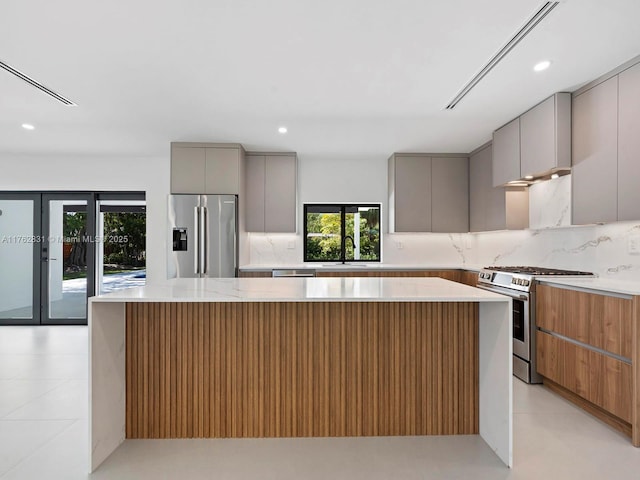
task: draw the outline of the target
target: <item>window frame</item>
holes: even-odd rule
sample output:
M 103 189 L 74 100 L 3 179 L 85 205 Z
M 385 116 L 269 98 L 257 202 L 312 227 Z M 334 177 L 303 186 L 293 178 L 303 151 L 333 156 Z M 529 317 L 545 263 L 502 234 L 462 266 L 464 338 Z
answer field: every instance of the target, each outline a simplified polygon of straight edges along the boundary
M 364 203 L 303 203 L 303 263 L 328 263 L 339 262 L 343 264 L 347 263 L 381 263 L 382 259 L 382 203 L 377 203 L 368 202 Z M 346 250 L 345 246 L 346 228 L 346 208 L 357 208 L 359 207 L 370 207 L 377 208 L 379 212 L 379 223 L 380 227 L 379 234 L 379 252 L 377 260 L 365 259 L 352 259 L 346 260 Z M 322 207 L 335 208 L 339 208 L 341 217 L 340 222 L 341 233 L 340 244 L 340 259 L 335 260 L 331 259 L 307 259 L 308 252 L 307 241 L 308 235 L 307 218 L 309 207 L 314 208 Z

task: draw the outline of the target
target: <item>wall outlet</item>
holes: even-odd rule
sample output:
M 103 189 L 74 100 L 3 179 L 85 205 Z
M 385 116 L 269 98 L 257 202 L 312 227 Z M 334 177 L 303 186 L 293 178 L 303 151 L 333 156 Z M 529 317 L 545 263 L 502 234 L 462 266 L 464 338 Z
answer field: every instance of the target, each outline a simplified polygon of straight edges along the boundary
M 631 254 L 640 254 L 640 235 L 631 235 L 628 239 L 628 253 Z
M 295 249 L 295 241 L 288 241 L 287 245 L 287 249 Z
M 404 246 L 402 242 L 400 241 L 396 241 L 396 245 L 397 249 L 399 249 L 400 250 L 404 248 Z

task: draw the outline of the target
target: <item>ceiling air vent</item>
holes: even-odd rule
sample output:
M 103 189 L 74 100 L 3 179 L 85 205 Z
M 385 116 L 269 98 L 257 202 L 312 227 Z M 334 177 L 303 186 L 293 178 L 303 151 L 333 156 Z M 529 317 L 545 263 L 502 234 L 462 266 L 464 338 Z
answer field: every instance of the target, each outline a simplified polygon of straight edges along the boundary
M 453 109 L 503 58 L 519 43 L 556 7 L 560 2 L 546 2 L 527 22 L 481 69 L 459 92 L 445 108 L 449 110 Z
M 75 103 L 50 89 L 25 74 L 5 63 L 0 60 L 0 68 L 1 68 L 12 74 L 41 91 L 67 106 L 76 106 Z

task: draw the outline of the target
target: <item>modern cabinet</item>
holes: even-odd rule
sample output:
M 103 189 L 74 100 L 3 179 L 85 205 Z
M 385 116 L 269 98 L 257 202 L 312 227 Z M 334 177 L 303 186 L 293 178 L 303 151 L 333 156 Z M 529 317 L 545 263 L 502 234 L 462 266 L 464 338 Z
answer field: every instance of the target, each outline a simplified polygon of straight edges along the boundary
M 618 217 L 617 211 L 618 193 L 618 77 L 614 76 L 573 98 L 572 145 L 572 224 L 584 224 L 616 221 Z
M 431 220 L 433 232 L 457 233 L 469 231 L 469 157 L 432 157 L 431 162 L 432 166 L 431 177 L 431 195 L 432 211 Z
M 638 388 L 633 379 L 634 362 L 638 360 L 633 347 L 634 323 L 638 321 L 634 316 L 637 300 L 630 296 L 582 291 L 541 284 L 536 287 L 536 341 L 537 371 L 545 378 L 544 383 L 608 423 L 631 435 L 633 419 L 633 392 Z
M 248 153 L 246 159 L 245 178 L 246 182 L 245 229 L 250 232 L 267 232 L 271 233 L 296 232 L 297 178 L 297 157 L 295 153 L 273 154 L 262 154 Z
M 436 232 L 449 233 L 469 231 L 468 188 L 469 183 L 468 156 L 448 156 L 424 154 L 394 154 L 389 160 L 389 218 L 390 232 Z
M 640 64 L 637 64 L 619 74 L 618 123 L 618 189 L 617 193 L 618 215 L 618 221 L 640 220 L 640 215 L 640 91 Z
M 494 132 L 493 137 L 493 186 L 506 185 L 510 182 L 541 177 L 559 170 L 568 170 L 571 165 L 571 93 L 556 93 Z
M 389 196 L 390 216 L 389 220 L 390 232 L 430 232 L 432 228 L 431 179 L 432 162 L 430 157 L 426 155 L 408 154 L 394 154 L 389 161 Z
M 244 151 L 241 145 L 233 144 L 179 143 L 171 143 L 171 193 L 180 194 L 231 194 L 238 195 L 240 191 L 240 180 Z
M 511 187 L 507 189 L 493 186 L 492 175 L 492 145 L 488 144 L 471 154 L 469 162 L 470 181 L 469 196 L 470 231 L 477 232 L 510 229 L 523 229 L 528 227 L 528 192 L 526 187 Z
M 520 137 L 520 118 L 516 118 L 493 133 L 492 184 L 495 187 L 504 185 L 510 182 L 521 178 Z
M 521 175 L 523 179 L 528 176 L 537 177 L 559 169 L 569 169 L 571 165 L 571 93 L 556 93 L 520 116 L 520 147 Z

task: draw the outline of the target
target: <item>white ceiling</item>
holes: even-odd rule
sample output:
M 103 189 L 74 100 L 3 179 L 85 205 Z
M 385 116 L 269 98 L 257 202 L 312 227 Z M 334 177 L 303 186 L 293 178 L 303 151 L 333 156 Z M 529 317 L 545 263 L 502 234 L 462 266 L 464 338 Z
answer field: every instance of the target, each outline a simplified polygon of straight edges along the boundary
M 458 91 L 542 4 L 543 0 L 180 0 L 3 0 L 0 9 L 0 59 L 77 103 L 78 107 L 66 107 L 0 69 L 0 152 L 37 154 L 167 156 L 170 141 L 240 142 L 251 150 L 295 150 L 302 156 L 386 156 L 395 151 L 469 152 L 489 139 L 493 130 L 556 91 L 571 91 L 640 53 L 640 0 L 565 0 L 451 112 L 443 109 Z M 547 72 L 534 73 L 531 66 L 543 58 L 554 62 Z M 25 121 L 37 127 L 31 133 L 20 128 Z M 286 136 L 276 133 L 281 124 L 290 128 Z

